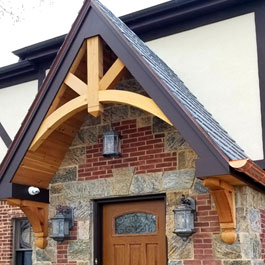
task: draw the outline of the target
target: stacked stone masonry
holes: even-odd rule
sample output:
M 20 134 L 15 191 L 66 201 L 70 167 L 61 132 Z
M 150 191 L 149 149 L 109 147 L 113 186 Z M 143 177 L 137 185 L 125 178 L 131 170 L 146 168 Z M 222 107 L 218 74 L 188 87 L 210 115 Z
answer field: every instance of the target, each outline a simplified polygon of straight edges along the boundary
M 33 265 L 93 265 L 93 200 L 96 199 L 166 193 L 166 228 L 168 265 L 260 265 L 264 263 L 265 253 L 265 196 L 249 187 L 239 187 L 236 191 L 236 207 L 238 240 L 232 245 L 227 245 L 220 240 L 220 228 L 214 203 L 207 189 L 203 186 L 201 181 L 195 178 L 195 161 L 197 156 L 177 130 L 153 116 L 133 107 L 127 106 L 114 105 L 106 107 L 103 114 L 98 119 L 88 115 L 86 120 L 77 134 L 50 186 L 50 198 L 49 217 L 54 216 L 56 205 L 67 205 L 74 208 L 75 224 L 69 240 L 66 240 L 60 245 L 50 238 L 48 245 L 45 250 L 34 248 L 33 252 Z M 197 207 L 196 233 L 185 242 L 173 233 L 174 223 L 173 209 L 179 204 L 179 199 L 183 193 L 196 199 Z M 102 154 L 102 133 L 109 129 L 112 119 L 112 127 L 122 135 L 122 156 L 116 159 L 104 158 Z M 120 84 L 118 88 L 144 93 L 137 83 L 133 79 Z

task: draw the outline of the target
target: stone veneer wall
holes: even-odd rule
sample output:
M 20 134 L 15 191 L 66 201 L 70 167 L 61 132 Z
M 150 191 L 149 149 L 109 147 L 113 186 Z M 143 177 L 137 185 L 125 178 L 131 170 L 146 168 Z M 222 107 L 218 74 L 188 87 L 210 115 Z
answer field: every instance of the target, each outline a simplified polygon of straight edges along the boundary
M 0 201 L 0 264 L 3 265 L 8 265 L 12 264 L 13 240 L 13 219 L 15 218 L 19 218 L 24 217 L 24 215 L 22 211 L 17 207 L 9 206 L 6 202 L 2 201 Z
M 264 209 L 260 209 L 261 226 L 261 232 L 260 236 L 261 242 L 261 256 L 264 261 L 265 261 L 265 211 Z
M 50 217 L 54 216 L 56 205 L 68 205 L 74 207 L 75 221 L 75 226 L 71 233 L 71 238 L 58 245 L 52 239 L 45 250 L 33 249 L 33 265 L 55 265 L 59 264 L 70 265 L 93 265 L 93 232 L 92 223 L 93 217 L 92 200 L 98 198 L 166 193 L 166 233 L 168 245 L 168 265 L 258 265 L 263 263 L 265 242 L 262 246 L 260 238 L 264 240 L 264 215 L 265 196 L 247 187 L 239 187 L 236 193 L 237 221 L 238 240 L 232 245 L 227 245 L 220 240 L 220 229 L 214 204 L 206 188 L 202 186 L 201 181 L 195 178 L 195 160 L 197 156 L 176 130 L 159 119 L 132 107 L 115 105 L 111 108 L 106 108 L 103 114 L 98 118 L 88 117 L 77 134 L 50 186 Z M 179 204 L 179 199 L 182 194 L 186 194 L 195 198 L 197 202 L 197 210 L 196 233 L 185 242 L 173 233 L 173 209 Z M 122 158 L 112 159 L 102 157 L 102 133 L 109 129 L 110 111 L 112 111 L 113 128 L 122 134 Z M 139 86 L 133 81 L 126 81 L 120 89 L 139 90 Z

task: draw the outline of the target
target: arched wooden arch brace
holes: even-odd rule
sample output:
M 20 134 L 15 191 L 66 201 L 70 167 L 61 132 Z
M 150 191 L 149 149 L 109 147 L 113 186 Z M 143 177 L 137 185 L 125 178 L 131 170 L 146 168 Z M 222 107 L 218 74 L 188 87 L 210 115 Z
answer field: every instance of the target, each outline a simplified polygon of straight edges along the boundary
M 24 213 L 28 219 L 31 224 L 35 237 L 35 243 L 37 247 L 44 249 L 47 245 L 48 241 L 47 242 L 48 230 L 48 204 L 46 203 L 37 202 L 25 200 L 15 199 L 8 199 L 7 201 L 9 205 L 16 206 L 20 207 L 20 208 Z
M 87 84 L 74 75 L 73 71 L 70 70 L 65 79 L 64 83 L 76 92 L 79 96 L 71 100 L 60 107 L 46 117 L 39 129 L 30 147 L 30 151 L 36 151 L 49 135 L 68 119 L 77 113 L 87 108 L 88 113 L 96 117 L 100 115 L 104 110 L 102 103 L 112 103 L 127 104 L 139 108 L 156 116 L 168 123 L 172 125 L 165 115 L 157 105 L 151 98 L 136 93 L 125 91 L 111 90 L 122 77 L 126 68 L 118 57 L 103 77 L 102 48 L 102 44 L 100 38 L 97 36 L 87 40 Z M 78 62 L 75 61 L 72 67 L 76 69 Z M 84 44 L 80 51 L 84 56 Z M 77 60 L 81 60 L 81 56 L 77 56 Z

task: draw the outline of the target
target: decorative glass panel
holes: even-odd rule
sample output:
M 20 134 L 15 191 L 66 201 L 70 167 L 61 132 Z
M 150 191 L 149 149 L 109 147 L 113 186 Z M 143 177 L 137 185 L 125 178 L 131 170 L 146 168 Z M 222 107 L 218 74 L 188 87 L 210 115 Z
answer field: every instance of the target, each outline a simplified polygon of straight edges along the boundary
M 33 238 L 32 235 L 32 229 L 28 220 L 24 218 L 18 218 L 20 219 L 15 219 L 14 224 L 15 232 L 14 253 L 15 253 L 14 260 L 14 264 L 17 265 L 32 265 L 32 249 L 31 251 Z
M 30 223 L 26 220 L 22 220 L 20 223 L 20 240 L 19 245 L 21 249 L 29 249 L 33 246 L 31 246 L 32 241 L 31 236 L 32 236 Z
M 150 214 L 144 213 L 130 213 L 117 217 L 115 220 L 115 234 L 133 234 L 150 233 L 154 233 L 156 230 L 156 217 Z

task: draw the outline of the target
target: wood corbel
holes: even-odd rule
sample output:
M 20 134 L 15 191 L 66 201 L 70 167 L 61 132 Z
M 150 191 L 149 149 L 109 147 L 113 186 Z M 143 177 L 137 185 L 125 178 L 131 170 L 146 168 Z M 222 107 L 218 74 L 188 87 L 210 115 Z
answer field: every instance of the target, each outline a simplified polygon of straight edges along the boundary
M 235 207 L 235 194 L 234 187 L 222 180 L 215 178 L 208 178 L 203 181 L 204 186 L 209 189 L 214 200 L 219 219 L 220 227 L 224 230 L 221 234 L 222 240 L 228 244 L 233 244 L 237 237 L 235 230 L 236 226 Z
M 35 242 L 36 246 L 42 249 L 43 249 L 47 246 L 48 240 L 47 242 L 48 230 L 48 204 L 46 203 L 36 202 L 27 200 L 13 199 L 8 199 L 7 202 L 9 205 L 16 206 L 20 207 L 20 208 L 24 213 L 28 219 L 31 224 L 35 237 Z

